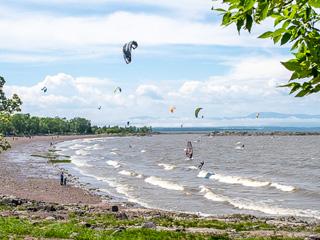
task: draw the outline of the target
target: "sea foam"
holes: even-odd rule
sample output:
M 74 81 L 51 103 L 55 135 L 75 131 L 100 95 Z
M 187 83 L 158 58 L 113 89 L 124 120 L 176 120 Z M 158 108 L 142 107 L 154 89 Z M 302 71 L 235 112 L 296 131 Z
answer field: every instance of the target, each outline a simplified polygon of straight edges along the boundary
M 164 180 L 158 177 L 152 176 L 151 176 L 147 178 L 146 177 L 145 182 L 158 186 L 162 188 L 173 190 L 183 191 L 185 188 L 185 187 L 179 184 L 174 183 L 170 181 Z
M 280 207 L 273 205 L 268 205 L 263 202 L 255 201 L 247 199 L 239 198 L 234 199 L 230 197 L 220 194 L 216 193 L 212 190 L 205 186 L 200 186 L 200 193 L 204 193 L 204 197 L 211 201 L 220 202 L 225 202 L 239 209 L 252 210 L 274 215 L 287 215 L 300 217 L 313 218 L 320 219 L 320 211 L 307 209 L 292 209 Z

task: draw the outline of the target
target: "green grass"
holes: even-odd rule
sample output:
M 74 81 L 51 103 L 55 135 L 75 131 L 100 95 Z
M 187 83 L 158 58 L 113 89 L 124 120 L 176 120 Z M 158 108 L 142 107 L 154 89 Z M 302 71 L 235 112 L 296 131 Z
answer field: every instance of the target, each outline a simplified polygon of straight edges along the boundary
M 108 216 L 102 216 L 110 222 L 104 224 L 108 225 L 111 223 L 113 229 L 103 231 L 99 231 L 94 229 L 83 226 L 77 226 L 78 221 L 74 221 L 74 220 L 66 222 L 40 220 L 37 224 L 31 224 L 30 220 L 16 219 L 11 217 L 7 218 L 0 217 L 0 239 L 8 239 L 8 235 L 12 236 L 16 239 L 22 239 L 26 236 L 30 236 L 38 238 L 70 238 L 70 234 L 74 234 L 73 239 L 93 240 L 98 239 L 171 239 L 193 239 L 197 240 L 206 239 L 230 239 L 224 236 L 218 235 L 207 237 L 201 234 L 193 234 L 181 232 L 159 231 L 148 229 L 127 229 L 115 233 L 117 224 L 122 222 L 125 223 L 125 220 L 118 220 Z
M 59 160 L 53 159 L 55 160 L 51 159 L 53 160 L 49 160 L 49 162 L 54 163 L 71 163 L 71 160 Z

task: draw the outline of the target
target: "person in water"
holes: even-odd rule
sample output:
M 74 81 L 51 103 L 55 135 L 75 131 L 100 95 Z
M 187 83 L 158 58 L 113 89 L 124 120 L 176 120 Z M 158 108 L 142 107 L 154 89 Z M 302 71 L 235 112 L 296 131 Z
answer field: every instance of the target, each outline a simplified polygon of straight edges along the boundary
M 60 176 L 60 185 L 63 185 L 64 176 L 62 171 L 61 173 Z
M 203 164 L 204 166 L 204 161 L 201 161 L 199 166 L 198 167 L 201 171 Z

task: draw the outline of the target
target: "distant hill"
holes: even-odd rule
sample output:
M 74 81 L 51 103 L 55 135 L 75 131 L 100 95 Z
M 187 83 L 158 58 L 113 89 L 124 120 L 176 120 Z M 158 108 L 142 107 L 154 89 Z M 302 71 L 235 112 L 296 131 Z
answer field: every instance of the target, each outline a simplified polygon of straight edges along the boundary
M 320 115 L 316 115 L 300 114 L 288 114 L 272 112 L 259 112 L 259 118 L 273 118 L 284 119 L 288 118 L 293 117 L 300 119 L 320 119 Z M 253 113 L 245 117 L 240 117 L 243 118 L 256 118 L 256 114 L 258 113 Z

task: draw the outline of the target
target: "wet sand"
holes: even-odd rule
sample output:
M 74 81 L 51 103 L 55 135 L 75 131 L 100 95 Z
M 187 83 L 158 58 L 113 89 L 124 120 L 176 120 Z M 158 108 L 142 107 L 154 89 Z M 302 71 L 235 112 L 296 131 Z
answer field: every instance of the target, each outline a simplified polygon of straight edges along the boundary
M 12 159 L 12 154 L 16 154 L 17 156 L 23 153 L 26 157 L 36 153 L 42 152 L 44 156 L 51 147 L 51 143 L 54 144 L 62 141 L 83 138 L 91 138 L 100 137 L 103 135 L 70 135 L 66 136 L 61 135 L 57 136 L 47 136 L 21 137 L 7 138 L 12 146 L 12 148 L 0 154 L 0 194 L 13 195 L 21 198 L 54 203 L 65 204 L 79 203 L 86 204 L 101 204 L 102 202 L 101 198 L 97 195 L 91 194 L 87 191 L 75 186 L 68 181 L 66 185 L 61 186 L 59 181 L 60 169 L 54 164 L 48 162 L 48 159 L 40 159 L 39 161 L 30 163 L 25 161 L 8 161 L 6 157 L 11 154 L 10 159 Z M 39 176 L 34 176 L 37 171 Z M 46 171 L 50 171 L 47 175 Z

